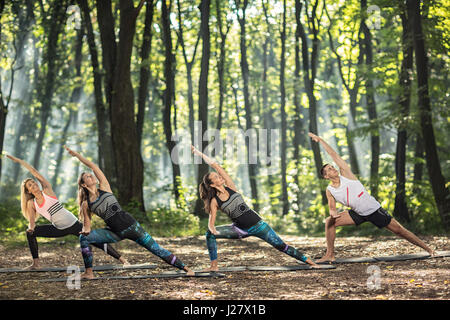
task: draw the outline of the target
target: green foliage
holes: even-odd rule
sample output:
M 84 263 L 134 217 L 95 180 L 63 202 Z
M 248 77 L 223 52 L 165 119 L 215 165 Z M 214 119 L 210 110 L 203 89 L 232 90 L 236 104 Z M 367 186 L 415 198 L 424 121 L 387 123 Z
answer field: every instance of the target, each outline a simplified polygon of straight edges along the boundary
M 156 208 L 151 210 L 147 211 L 146 215 L 149 229 L 149 233 L 160 236 L 188 236 L 197 235 L 201 232 L 199 225 L 199 218 L 184 210 L 176 208 Z
M 20 203 L 14 200 L 3 201 L 0 205 L 0 239 L 2 243 L 11 243 L 18 242 L 22 243 L 26 242 L 26 236 L 25 232 L 28 226 L 28 222 L 23 216 L 21 212 Z

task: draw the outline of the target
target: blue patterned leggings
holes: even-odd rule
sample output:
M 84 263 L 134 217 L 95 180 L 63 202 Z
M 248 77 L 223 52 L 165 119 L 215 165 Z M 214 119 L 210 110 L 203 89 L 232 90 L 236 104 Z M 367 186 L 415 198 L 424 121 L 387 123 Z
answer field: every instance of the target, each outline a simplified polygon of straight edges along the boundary
M 114 243 L 125 239 L 129 239 L 134 241 L 149 251 L 162 259 L 166 262 L 180 269 L 184 269 L 185 265 L 175 256 L 167 250 L 159 246 L 157 242 L 143 229 L 137 221 L 129 227 L 117 233 L 108 228 L 98 229 L 92 230 L 88 236 L 79 235 L 81 250 L 84 262 L 85 268 L 91 268 L 93 263 L 93 255 L 89 244 L 95 244 Z
M 219 234 L 215 235 L 208 230 L 206 234 L 206 241 L 211 262 L 212 261 L 217 259 L 217 244 L 216 239 L 220 238 L 231 239 L 242 239 L 251 236 L 255 236 L 267 242 L 280 251 L 285 253 L 293 257 L 298 260 L 305 262 L 308 259 L 301 252 L 285 243 L 266 222 L 262 220 L 253 226 L 247 229 L 241 229 L 235 226 L 234 224 L 215 227 Z

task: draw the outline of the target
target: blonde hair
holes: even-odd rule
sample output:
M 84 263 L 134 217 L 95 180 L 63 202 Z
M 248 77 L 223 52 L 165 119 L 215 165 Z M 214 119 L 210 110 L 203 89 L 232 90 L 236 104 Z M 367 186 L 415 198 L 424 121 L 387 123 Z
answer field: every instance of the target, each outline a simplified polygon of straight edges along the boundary
M 26 186 L 27 182 L 31 181 L 35 181 L 34 179 L 28 178 L 22 182 L 21 187 L 21 208 L 23 216 L 28 220 L 26 221 L 30 221 L 30 219 L 28 209 L 28 201 L 35 198 L 33 194 L 29 192 Z M 38 215 L 36 215 L 35 220 L 36 221 L 38 217 Z

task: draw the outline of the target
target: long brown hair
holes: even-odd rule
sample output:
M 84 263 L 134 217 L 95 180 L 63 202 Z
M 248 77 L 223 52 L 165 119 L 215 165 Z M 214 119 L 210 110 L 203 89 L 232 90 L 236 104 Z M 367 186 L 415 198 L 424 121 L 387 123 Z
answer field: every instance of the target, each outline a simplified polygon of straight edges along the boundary
M 24 180 L 23 179 L 21 186 L 21 210 L 24 217 L 29 221 L 30 221 L 29 213 L 28 211 L 27 204 L 28 206 L 28 201 L 35 198 L 33 194 L 29 192 L 26 186 L 26 183 L 30 181 L 35 181 L 34 179 L 28 178 Z M 35 217 L 35 221 L 37 220 L 38 216 L 37 214 Z
M 211 186 L 212 182 L 209 177 L 211 173 L 211 172 L 207 173 L 203 177 L 202 181 L 199 186 L 199 191 L 200 197 L 203 201 L 205 207 L 204 208 L 206 213 L 210 214 L 211 204 L 211 199 L 215 197 L 216 193 L 216 189 L 215 188 Z
M 87 172 L 82 172 L 79 177 L 78 180 L 78 189 L 77 200 L 79 207 L 79 217 L 82 221 L 84 219 L 84 215 L 82 213 L 82 204 L 85 200 L 87 202 L 89 198 L 89 190 L 81 185 L 85 183 L 84 180 L 84 176 Z M 92 213 L 89 209 L 89 207 L 88 206 L 87 211 L 89 218 L 92 218 Z

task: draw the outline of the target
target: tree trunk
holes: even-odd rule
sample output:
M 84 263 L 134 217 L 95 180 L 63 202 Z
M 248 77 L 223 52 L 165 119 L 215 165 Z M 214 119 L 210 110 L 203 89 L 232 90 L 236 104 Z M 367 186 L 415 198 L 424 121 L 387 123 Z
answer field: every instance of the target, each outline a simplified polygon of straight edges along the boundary
M 295 1 L 295 8 L 296 29 L 295 36 L 295 60 L 294 83 L 294 103 L 295 107 L 294 126 L 294 137 L 293 141 L 294 149 L 294 160 L 297 168 L 296 181 L 298 191 L 296 197 L 296 202 L 297 208 L 300 208 L 301 189 L 300 184 L 301 178 L 299 173 L 300 153 L 300 146 L 306 147 L 307 143 L 306 137 L 308 136 L 301 116 L 303 115 L 300 99 L 302 91 L 300 83 L 301 83 L 300 70 L 301 70 L 300 53 L 300 35 L 301 13 L 302 5 L 300 1 Z M 298 214 L 299 209 L 295 210 Z
M 395 164 L 396 180 L 396 193 L 394 210 L 393 214 L 399 221 L 408 222 L 410 221 L 410 217 L 406 203 L 405 197 L 406 169 L 407 122 L 407 118 L 409 114 L 411 90 L 411 78 L 413 62 L 413 41 L 411 31 L 410 19 L 408 19 L 404 8 L 401 8 L 402 12 L 400 14 L 402 25 L 402 46 L 403 58 L 399 78 L 400 85 L 402 92 L 399 103 L 400 107 L 400 115 L 402 119 L 397 132 L 397 140 Z
M 432 112 L 429 95 L 428 84 L 428 60 L 427 53 L 425 49 L 425 44 L 420 11 L 420 0 L 407 0 L 408 16 L 412 20 L 414 45 L 416 68 L 418 84 L 418 103 L 421 122 L 422 135 L 424 142 L 426 161 L 429 177 L 437 207 L 445 230 L 450 230 L 450 198 L 449 191 L 445 183 L 445 179 L 442 174 L 438 155 L 436 145 L 432 120 Z
M 286 0 L 283 0 L 283 15 L 282 30 L 280 35 L 281 41 L 280 75 L 280 91 L 281 105 L 280 109 L 281 119 L 281 169 L 282 191 L 282 195 L 281 199 L 282 205 L 282 214 L 283 216 L 287 214 L 289 210 L 288 194 L 287 185 L 287 161 L 286 157 L 287 153 L 287 125 L 285 105 L 286 105 L 285 75 L 286 61 L 285 55 L 286 49 Z
M 114 148 L 115 159 L 117 168 L 117 177 L 118 197 L 120 202 L 128 203 L 134 200 L 138 202 L 140 210 L 144 211 L 143 189 L 143 163 L 139 146 L 135 118 L 134 105 L 134 93 L 131 81 L 130 69 L 131 57 L 136 25 L 136 20 L 143 3 L 142 1 L 138 8 L 134 8 L 132 0 L 120 0 L 119 4 L 120 10 L 120 22 L 119 41 L 117 47 L 117 54 L 114 67 L 114 78 L 111 99 L 111 135 Z
M 309 56 L 309 52 L 307 38 L 304 28 L 300 20 L 299 19 L 298 29 L 302 44 L 302 55 L 303 77 L 306 91 L 309 103 L 309 131 L 315 134 L 318 134 L 317 119 L 317 102 L 314 93 L 314 86 L 316 74 L 316 65 L 318 58 L 319 41 L 318 36 L 318 27 L 316 24 L 317 20 L 316 13 L 318 2 L 317 0 L 314 5 L 312 12 L 312 17 L 307 19 L 314 21 L 312 28 L 313 42 L 312 46 L 311 59 Z M 319 179 L 321 178 L 320 170 L 322 166 L 322 160 L 320 152 L 320 148 L 319 143 L 311 142 L 311 147 L 313 151 L 316 170 L 316 174 Z M 323 204 L 327 203 L 325 192 L 321 191 Z M 305 6 L 305 13 L 308 17 L 308 11 Z
M 200 73 L 198 94 L 199 98 L 198 119 L 202 126 L 198 133 L 200 141 L 196 141 L 196 145 L 201 147 L 201 152 L 207 147 L 207 141 L 203 141 L 202 137 L 204 133 L 208 128 L 208 78 L 210 54 L 210 32 L 209 28 L 210 8 L 210 0 L 202 0 L 200 5 L 201 21 L 200 31 L 202 40 L 202 48 L 201 69 Z M 200 198 L 198 193 L 198 198 L 195 205 L 194 214 L 202 218 L 204 218 L 208 216 L 204 210 L 203 202 Z M 201 183 L 204 175 L 208 172 L 209 168 L 207 164 L 202 162 L 198 167 L 197 186 Z
M 48 43 L 43 60 L 47 67 L 47 71 L 45 79 L 44 90 L 39 95 L 41 101 L 40 118 L 40 128 L 36 144 L 36 147 L 34 155 L 33 166 L 39 170 L 39 167 L 45 134 L 47 129 L 47 123 L 50 116 L 56 76 L 56 64 L 58 57 L 57 49 L 59 36 L 63 29 L 66 18 L 66 10 L 69 3 L 65 0 L 59 0 L 54 2 L 50 9 L 51 11 L 51 16 L 49 21 L 44 23 L 44 29 L 48 35 Z M 48 22 L 51 26 L 45 26 Z
M 145 23 L 143 36 L 143 40 L 141 48 L 141 56 L 140 79 L 138 95 L 138 110 L 136 122 L 137 127 L 138 143 L 141 147 L 142 136 L 145 114 L 146 103 L 148 96 L 148 86 L 151 74 L 149 56 L 150 58 L 152 39 L 152 25 L 153 21 L 154 5 L 153 0 L 149 0 L 146 4 Z
M 162 15 L 163 39 L 165 50 L 165 56 L 164 71 L 166 87 L 164 94 L 164 101 L 163 122 L 167 148 L 169 152 L 170 157 L 176 144 L 172 139 L 172 123 L 171 116 L 172 104 L 175 90 L 174 86 L 175 78 L 173 61 L 174 63 L 174 56 L 172 46 L 172 41 L 169 16 L 170 16 L 170 8 L 163 0 L 162 5 Z M 172 160 L 171 162 L 172 166 L 173 184 L 173 192 L 178 204 L 179 196 L 179 178 L 181 175 L 179 165 Z
M 361 29 L 364 35 L 363 45 L 365 57 L 366 73 L 365 85 L 366 91 L 366 98 L 368 117 L 370 124 L 371 155 L 370 174 L 370 190 L 372 196 L 377 197 L 378 193 L 378 186 L 380 146 L 380 135 L 379 131 L 375 97 L 375 90 L 372 78 L 371 71 L 373 67 L 372 35 L 365 22 L 365 17 L 367 10 L 367 0 L 362 0 L 360 1 L 362 16 L 361 25 Z
M 200 38 L 200 34 L 198 35 L 193 54 L 191 60 L 188 59 L 184 40 L 183 29 L 183 25 L 181 13 L 181 7 L 180 0 L 177 0 L 177 9 L 179 30 L 178 35 L 179 43 L 181 44 L 182 50 L 183 55 L 186 67 L 187 76 L 188 92 L 188 99 L 189 121 L 189 126 L 191 137 L 191 144 L 195 144 L 194 137 L 195 128 L 194 104 L 193 91 L 193 87 L 192 68 L 194 63 L 198 45 Z
M 219 107 L 217 119 L 217 123 L 216 128 L 220 131 L 222 124 L 224 99 L 226 91 L 225 82 L 224 76 L 225 76 L 226 47 L 226 39 L 230 29 L 230 23 L 227 23 L 225 33 L 223 30 L 222 15 L 221 11 L 220 0 L 216 0 L 216 13 L 220 38 L 219 54 L 217 63 L 217 67 L 219 86 Z
M 116 189 L 117 177 L 111 134 L 111 125 L 109 109 L 104 102 L 102 84 L 102 72 L 99 64 L 97 47 L 95 41 L 95 37 L 90 15 L 90 11 L 87 0 L 78 0 L 78 4 L 81 9 L 81 13 L 83 24 L 86 30 L 88 44 L 93 74 L 94 84 L 94 91 L 96 119 L 98 134 L 98 165 L 108 178 L 108 180 L 111 185 L 112 189 Z M 98 12 L 99 20 L 103 20 L 104 11 Z M 102 45 L 105 51 L 106 45 Z
M 241 29 L 240 30 L 240 47 L 241 59 L 240 63 L 243 80 L 243 88 L 245 112 L 246 124 L 246 130 L 253 128 L 252 118 L 252 114 L 249 89 L 249 68 L 247 58 L 246 31 L 246 9 L 248 4 L 248 0 L 243 0 L 243 6 L 240 5 L 240 0 L 236 0 L 237 11 L 242 10 L 242 17 L 239 17 L 239 11 L 237 15 Z M 257 179 L 257 164 L 248 163 L 248 168 L 249 178 L 251 190 L 253 207 L 255 211 L 259 211 L 259 206 L 257 184 L 256 177 Z M 247 155 L 248 160 L 250 157 L 250 142 L 246 139 Z

